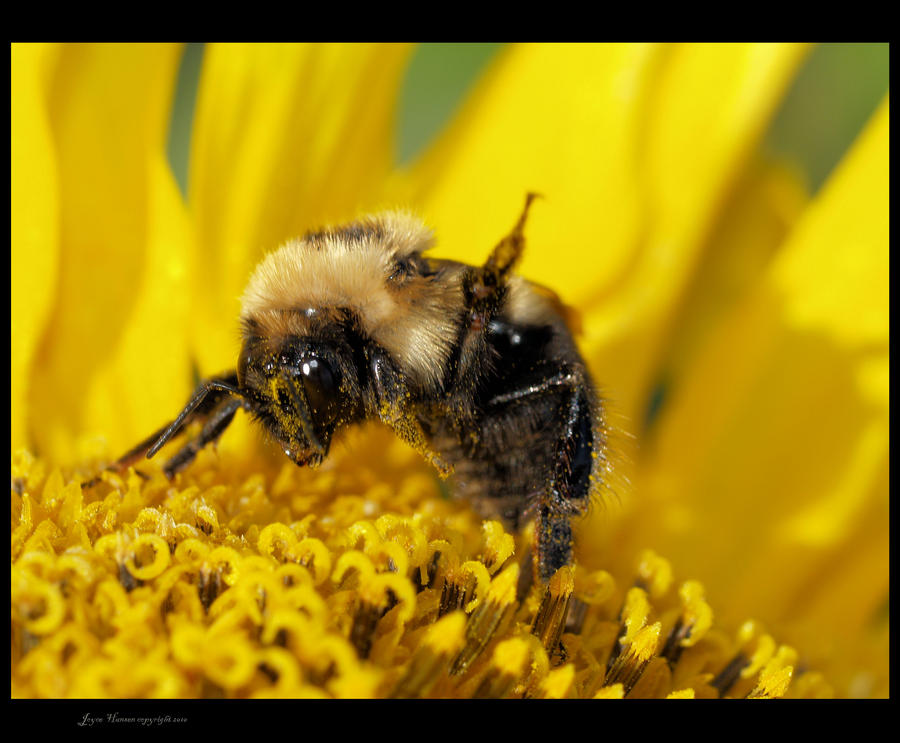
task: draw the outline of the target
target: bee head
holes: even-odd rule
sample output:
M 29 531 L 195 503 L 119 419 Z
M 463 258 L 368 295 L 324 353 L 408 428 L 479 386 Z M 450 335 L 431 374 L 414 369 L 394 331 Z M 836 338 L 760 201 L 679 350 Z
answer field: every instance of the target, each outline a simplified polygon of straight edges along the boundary
M 299 465 L 317 465 L 327 454 L 334 431 L 347 418 L 348 406 L 345 393 L 352 382 L 352 371 L 339 350 L 333 344 L 296 337 L 290 337 L 276 341 L 250 336 L 245 338 L 238 365 L 238 383 L 260 420 L 279 443 L 287 456 Z

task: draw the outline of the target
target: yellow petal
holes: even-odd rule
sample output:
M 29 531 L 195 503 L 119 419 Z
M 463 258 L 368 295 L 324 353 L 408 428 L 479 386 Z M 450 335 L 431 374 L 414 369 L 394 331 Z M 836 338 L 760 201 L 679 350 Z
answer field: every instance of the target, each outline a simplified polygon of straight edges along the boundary
M 646 479 L 637 485 L 640 516 L 635 538 L 668 555 L 687 573 L 702 579 L 712 603 L 723 608 L 726 623 L 748 614 L 779 625 L 781 637 L 821 661 L 827 652 L 848 659 L 888 596 L 888 231 L 888 105 L 886 101 L 834 176 L 813 203 L 757 289 L 714 334 L 660 420 L 658 445 L 648 458 Z M 886 679 L 886 665 L 876 671 Z
M 800 174 L 784 164 L 759 157 L 748 166 L 731 192 L 727 202 L 720 210 L 716 225 L 704 242 L 697 268 L 684 293 L 669 330 L 661 342 L 657 383 L 662 385 L 661 394 L 665 395 L 680 379 L 713 330 L 757 283 L 810 200 Z M 634 422 L 637 433 L 647 421 L 643 418 Z
M 53 309 L 37 351 L 31 362 L 27 414 L 33 444 L 60 461 L 75 457 L 71 435 L 88 431 L 106 434 L 116 447 L 127 445 L 159 425 L 159 410 L 170 408 L 185 394 L 172 380 L 188 379 L 183 299 L 186 294 L 181 206 L 165 160 L 165 142 L 179 47 L 170 45 L 100 45 L 62 45 L 44 81 L 45 110 L 56 155 L 59 214 L 59 265 Z M 30 195 L 35 208 L 48 195 Z M 13 253 L 27 248 L 14 243 Z
M 587 357 L 594 362 L 599 378 L 627 420 L 639 421 L 677 308 L 697 268 L 705 238 L 715 223 L 728 194 L 745 167 L 806 51 L 803 46 L 759 44 L 705 44 L 668 47 L 658 67 L 641 121 L 644 131 L 639 143 L 638 176 L 642 221 L 631 246 L 628 269 L 608 294 L 602 292 L 587 303 L 585 311 L 585 342 Z
M 398 186 L 435 226 L 440 253 L 478 263 L 515 220 L 525 191 L 541 192 L 547 199 L 535 206 L 528 228 L 523 274 L 553 288 L 565 300 L 586 311 L 584 346 L 599 378 L 625 416 L 632 419 L 643 402 L 660 341 L 692 271 L 701 241 L 728 189 L 760 135 L 804 51 L 802 47 L 787 45 L 514 45 L 500 55 L 451 128 Z
M 526 191 L 537 191 L 546 198 L 535 205 L 528 223 L 528 245 L 522 269 L 529 276 L 551 282 L 566 300 L 576 300 L 617 276 L 627 255 L 625 248 L 637 227 L 634 166 L 639 101 L 658 50 L 641 45 L 538 45 L 515 45 L 504 50 L 492 64 L 454 122 L 409 174 L 408 195 L 435 229 L 438 242 L 436 253 L 480 264 L 498 239 L 505 235 L 518 216 Z M 586 253 L 591 257 L 591 271 L 560 258 Z
M 47 318 L 52 308 L 57 279 L 58 212 L 56 163 L 47 109 L 47 78 L 54 66 L 58 50 L 54 45 L 14 44 L 11 48 L 11 386 L 11 448 L 15 450 L 27 444 L 27 396 L 30 383 L 30 368 Z
M 238 300 L 253 266 L 266 251 L 324 222 L 347 219 L 378 205 L 381 185 L 392 162 L 393 128 L 397 92 L 410 50 L 407 45 L 335 44 L 225 44 L 207 46 L 200 79 L 189 172 L 189 201 L 196 221 L 198 260 L 203 272 L 195 294 L 197 318 L 196 350 L 203 373 L 215 373 L 236 361 Z

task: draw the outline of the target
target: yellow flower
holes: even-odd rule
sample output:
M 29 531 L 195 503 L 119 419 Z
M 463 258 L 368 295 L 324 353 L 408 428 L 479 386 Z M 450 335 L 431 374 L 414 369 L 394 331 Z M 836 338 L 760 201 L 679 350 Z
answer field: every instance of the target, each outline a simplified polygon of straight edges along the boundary
M 441 137 L 409 168 L 394 167 L 392 141 L 398 92 L 412 49 L 404 45 L 211 45 L 205 51 L 194 119 L 187 199 L 182 198 L 166 159 L 166 139 L 181 47 L 168 45 L 14 45 L 12 49 L 12 439 L 11 590 L 13 695 L 43 697 L 313 696 L 746 697 L 888 695 L 888 102 L 884 102 L 826 186 L 810 202 L 787 169 L 760 156 L 758 143 L 806 51 L 802 46 L 748 45 L 527 45 L 504 48 Z M 624 431 L 618 486 L 579 527 L 578 562 L 541 587 L 520 584 L 520 560 L 529 537 L 479 519 L 462 503 L 442 498 L 428 466 L 378 428 L 353 432 L 319 470 L 300 469 L 271 452 L 240 416 L 220 443 L 169 484 L 154 462 L 81 488 L 104 464 L 171 418 L 186 401 L 195 379 L 235 365 L 237 300 L 253 264 L 267 251 L 310 228 L 387 205 L 406 205 L 423 215 L 438 237 L 436 254 L 478 264 L 514 220 L 527 190 L 547 197 L 532 212 L 522 273 L 554 289 L 582 314 L 581 346 Z M 667 394 L 650 422 L 645 412 L 658 389 Z

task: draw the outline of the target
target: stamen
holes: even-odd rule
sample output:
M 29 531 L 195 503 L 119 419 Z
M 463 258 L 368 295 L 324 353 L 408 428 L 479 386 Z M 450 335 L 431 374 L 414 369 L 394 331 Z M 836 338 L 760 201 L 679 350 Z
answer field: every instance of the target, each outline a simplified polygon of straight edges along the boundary
M 627 696 L 641 677 L 657 648 L 662 625 L 657 622 L 649 626 L 645 627 L 635 634 L 632 640 L 619 655 L 611 666 L 607 675 L 606 684 L 622 683 L 624 690 L 624 695 Z
M 460 650 L 465 642 L 466 615 L 462 612 L 456 611 L 440 619 L 427 630 L 420 646 L 405 673 L 390 696 L 396 698 L 425 697 L 443 676 L 447 675 L 451 661 Z
M 494 651 L 488 671 L 472 694 L 472 698 L 484 698 L 501 699 L 510 695 L 518 681 L 524 674 L 531 660 L 532 654 L 528 642 L 518 637 L 498 643 Z
M 485 600 L 478 605 L 470 616 L 466 628 L 466 644 L 453 663 L 451 673 L 455 675 L 463 673 L 488 645 L 496 633 L 508 623 L 516 609 L 516 586 L 519 576 L 519 566 L 513 563 L 497 575 L 491 583 Z
M 18 695 L 92 698 L 100 696 L 269 697 L 711 698 L 828 697 L 834 691 L 817 672 L 800 671 L 796 651 L 775 641 L 757 622 L 745 622 L 733 636 L 713 626 L 713 613 L 697 580 L 674 583 L 671 564 L 650 551 L 640 555 L 635 585 L 623 591 L 609 572 L 577 565 L 560 568 L 545 585 L 522 582 L 522 575 L 534 577 L 525 549 L 531 540 L 527 532 L 516 539 L 497 521 L 482 522 L 462 503 L 430 497 L 433 477 L 392 489 L 361 464 L 348 473 L 328 469 L 315 473 L 287 465 L 265 477 L 255 471 L 241 484 L 218 484 L 216 459 L 202 457 L 174 483 L 167 480 L 156 463 L 149 481 L 129 472 L 107 474 L 88 492 L 56 473 L 37 475 L 26 467 L 18 475 L 22 492 L 12 491 L 12 680 Z
M 559 647 L 559 642 L 567 617 L 570 603 L 574 589 L 574 570 L 567 566 L 558 570 L 552 577 L 544 594 L 532 626 L 532 633 L 541 640 L 543 646 L 550 656 L 557 654 Z

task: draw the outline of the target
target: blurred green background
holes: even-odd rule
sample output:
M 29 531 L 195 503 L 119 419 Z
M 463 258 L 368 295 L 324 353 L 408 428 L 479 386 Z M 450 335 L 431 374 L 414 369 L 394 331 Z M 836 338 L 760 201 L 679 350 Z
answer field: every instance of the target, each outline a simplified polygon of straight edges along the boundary
M 764 144 L 769 151 L 794 163 L 806 174 L 810 191 L 814 192 L 821 186 L 889 89 L 889 43 L 830 43 L 817 46 L 809 55 L 773 122 Z M 410 162 L 450 118 L 482 70 L 502 48 L 503 44 L 475 43 L 470 44 L 430 43 L 420 45 L 413 55 L 402 92 L 397 130 L 396 151 L 399 165 Z M 182 191 L 186 193 L 191 120 L 203 53 L 203 44 L 188 44 L 182 61 L 169 142 L 169 158 Z

